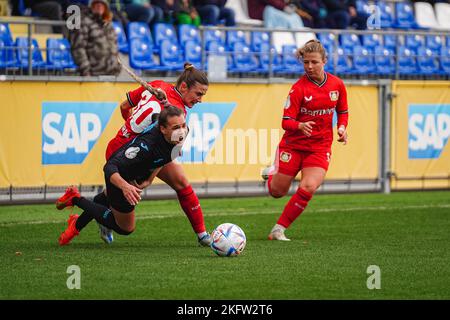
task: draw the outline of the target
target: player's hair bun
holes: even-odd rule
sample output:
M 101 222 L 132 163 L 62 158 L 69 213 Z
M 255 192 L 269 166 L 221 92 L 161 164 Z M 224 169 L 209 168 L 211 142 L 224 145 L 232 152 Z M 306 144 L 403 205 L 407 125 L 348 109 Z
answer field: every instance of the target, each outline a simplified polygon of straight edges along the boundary
M 190 62 L 185 62 L 184 65 L 184 70 L 193 70 L 194 68 L 193 64 L 189 63 Z

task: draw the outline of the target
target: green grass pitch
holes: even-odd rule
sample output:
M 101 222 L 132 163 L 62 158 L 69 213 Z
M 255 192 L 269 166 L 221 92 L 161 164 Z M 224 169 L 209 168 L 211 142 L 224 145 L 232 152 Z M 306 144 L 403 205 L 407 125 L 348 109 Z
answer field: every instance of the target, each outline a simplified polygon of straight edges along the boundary
M 247 234 L 247 245 L 242 255 L 234 258 L 222 258 L 215 255 L 211 249 L 197 246 L 195 235 L 176 200 L 143 202 L 137 206 L 137 227 L 135 232 L 127 237 L 116 235 L 113 245 L 105 245 L 99 237 L 96 223 L 91 223 L 69 246 L 59 247 L 56 239 L 65 228 L 69 210 L 59 212 L 51 205 L 17 206 L 0 206 L 0 299 L 250 299 L 450 299 L 450 191 L 436 192 L 400 192 L 387 195 L 382 194 L 316 195 L 307 209 L 286 233 L 292 242 L 267 241 L 266 237 L 290 197 L 276 200 L 267 197 L 251 198 L 201 199 L 208 231 L 225 222 L 237 223 Z M 68 290 L 66 283 L 71 274 L 67 273 L 67 268 L 72 265 L 80 266 L 81 289 Z M 380 289 L 368 290 L 367 283 L 372 274 L 367 270 L 371 264 L 380 267 Z

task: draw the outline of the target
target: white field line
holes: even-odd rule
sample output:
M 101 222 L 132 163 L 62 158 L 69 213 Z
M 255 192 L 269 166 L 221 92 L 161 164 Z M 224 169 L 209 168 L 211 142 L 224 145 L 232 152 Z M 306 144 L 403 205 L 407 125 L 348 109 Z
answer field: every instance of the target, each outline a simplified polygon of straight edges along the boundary
M 379 206 L 361 207 L 341 208 L 311 209 L 307 211 L 310 213 L 320 213 L 324 212 L 335 213 L 343 212 L 366 211 L 382 211 L 402 209 L 427 209 L 436 208 L 440 209 L 445 208 L 450 208 L 450 204 L 438 204 L 434 205 L 426 205 L 394 206 Z M 271 210 L 269 211 L 256 211 L 234 212 L 229 211 L 219 212 L 210 212 L 204 213 L 205 217 L 228 216 L 241 216 L 258 215 L 281 214 L 281 210 Z M 10 222 L 0 223 L 0 227 L 10 227 L 22 225 L 56 224 L 62 223 L 64 220 L 50 220 L 46 221 L 34 221 Z M 173 218 L 183 216 L 181 212 L 176 213 L 172 213 L 161 215 L 153 215 L 149 214 L 144 216 L 137 216 L 136 220 L 162 219 L 169 218 Z

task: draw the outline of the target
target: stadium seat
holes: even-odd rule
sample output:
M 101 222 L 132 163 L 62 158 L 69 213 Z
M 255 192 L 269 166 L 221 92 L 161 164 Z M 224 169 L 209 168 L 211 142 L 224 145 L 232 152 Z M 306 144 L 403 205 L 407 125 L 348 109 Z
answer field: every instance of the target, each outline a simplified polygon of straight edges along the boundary
M 231 50 L 233 47 L 234 49 L 234 43 L 239 42 L 241 42 L 247 45 L 248 46 L 249 45 L 247 40 L 245 32 L 244 32 L 240 30 L 231 30 L 226 32 L 226 46 Z
M 377 4 L 378 9 L 379 7 L 380 13 L 380 20 L 381 28 L 392 28 L 394 24 L 394 16 L 392 7 L 387 3 L 383 1 L 378 1 Z
M 257 71 L 263 73 L 269 73 L 269 68 L 270 60 L 272 57 L 272 72 L 276 74 L 279 73 L 283 73 L 284 68 L 282 59 L 280 54 L 277 53 L 274 46 L 271 47 L 269 43 L 265 42 L 259 44 L 259 49 L 256 54 L 259 61 L 259 66 Z
M 355 46 L 353 49 L 353 70 L 355 74 L 362 75 L 367 75 L 376 73 L 376 69 L 374 61 L 374 53 L 370 48 L 366 48 L 362 46 Z
M 210 41 L 208 45 L 207 52 L 207 56 L 211 55 L 226 56 L 227 60 L 228 70 L 231 70 L 233 67 L 233 60 L 231 56 L 223 43 L 216 41 Z
M 181 24 L 178 28 L 178 32 L 180 45 L 184 48 L 187 42 L 189 41 L 193 41 L 199 44 L 201 43 L 200 33 L 198 28 L 192 25 L 185 24 Z
M 350 56 L 344 52 L 343 48 L 338 48 L 337 50 L 333 50 L 330 52 L 328 62 L 325 69 L 327 71 L 336 73 L 338 75 L 342 75 L 351 74 L 353 71 L 352 61 Z M 337 55 L 337 57 L 334 56 Z M 337 59 L 336 61 L 334 60 Z
M 117 36 L 117 41 L 119 52 L 127 54 L 129 51 L 129 47 L 125 32 L 124 31 L 121 23 L 117 21 L 113 21 L 113 26 Z
M 0 67 L 1 69 L 12 68 L 17 68 L 18 64 L 17 63 L 16 49 L 13 42 L 12 41 L 8 39 L 4 39 L 0 37 Z
M 146 23 L 140 22 L 129 22 L 127 25 L 127 29 L 128 39 L 130 40 L 136 38 L 143 38 L 147 40 L 153 45 L 153 39 L 151 34 L 150 29 Z
M 184 60 L 191 63 L 198 69 L 202 69 L 202 52 L 200 43 L 194 40 L 189 40 L 185 42 L 184 55 Z
M 299 75 L 304 73 L 304 69 L 303 64 L 298 60 L 296 56 L 297 46 L 295 45 L 284 45 L 282 48 L 282 55 L 283 65 L 284 69 L 283 72 L 289 74 L 299 74 Z
M 395 74 L 396 68 L 394 57 L 394 52 L 387 48 L 382 46 L 377 46 L 376 45 L 374 53 L 375 51 L 374 61 L 376 69 L 376 73 L 380 75 L 387 75 L 385 76 L 393 75 Z
M 345 51 L 353 52 L 353 48 L 356 46 L 360 46 L 361 44 L 359 37 L 355 34 L 341 34 L 340 38 L 341 46 Z
M 419 28 L 415 20 L 413 8 L 411 4 L 408 0 L 404 2 L 397 2 L 395 3 L 396 13 L 396 17 L 394 27 L 404 29 L 415 29 Z
M 443 73 L 440 70 L 439 61 L 439 57 L 433 53 L 434 52 L 429 49 L 424 47 L 420 47 L 418 50 L 418 55 L 417 59 L 418 69 L 419 73 L 423 75 L 439 75 Z
M 17 37 L 15 44 L 17 48 L 17 58 L 18 66 L 22 68 L 28 68 L 29 64 L 28 58 L 29 54 L 28 37 Z M 31 63 L 33 69 L 38 68 L 45 68 L 46 64 L 43 59 L 41 51 L 40 51 L 38 43 L 36 39 L 32 38 L 31 42 L 32 50 Z
M 395 52 L 396 51 L 397 43 L 397 36 L 394 34 L 385 34 L 383 37 L 383 46 L 386 48 Z
M 441 49 L 440 58 L 441 70 L 448 76 L 450 76 L 450 46 L 446 47 L 443 46 Z
M 427 35 L 426 38 L 426 47 L 433 51 L 433 53 L 439 55 L 441 50 L 442 45 L 442 41 L 441 36 L 437 35 Z
M 158 64 L 154 60 L 152 43 L 146 38 L 135 38 L 137 37 L 129 39 L 129 63 L 131 67 L 137 70 L 161 70 Z
M 247 3 L 247 0 L 229 0 L 227 1 L 226 2 L 225 7 L 233 9 L 235 13 L 235 20 L 238 25 L 248 26 L 253 27 L 258 27 L 263 26 L 263 21 L 249 18 Z
M 439 24 L 439 29 L 450 30 L 450 18 L 449 20 L 450 14 L 450 4 L 442 2 L 443 3 L 435 3 L 435 11 L 438 24 Z M 449 46 L 449 43 L 447 43 L 447 46 Z
M 382 39 L 381 35 L 375 34 L 364 34 L 362 37 L 363 42 L 363 46 L 370 48 L 373 50 L 376 46 L 380 46 L 382 45 L 381 41 Z
M 405 46 L 410 49 L 416 52 L 418 51 L 419 47 L 423 47 L 425 45 L 425 41 L 423 36 L 419 35 L 406 35 L 405 38 Z
M 319 33 L 318 32 L 317 37 L 321 43 L 325 46 L 329 48 L 331 47 L 332 49 L 335 45 L 335 42 L 337 37 L 335 34 L 331 33 Z
M 168 39 L 163 39 L 160 44 L 160 66 L 168 71 L 182 71 L 184 64 L 184 57 L 182 53 L 181 49 L 178 44 Z
M 233 60 L 233 64 L 229 71 L 233 72 L 244 73 L 249 72 L 256 71 L 258 67 L 258 61 L 254 54 L 248 45 L 242 42 L 235 42 L 233 45 L 232 54 Z
M 415 52 L 405 46 L 401 46 L 400 45 L 398 53 L 397 51 L 398 67 L 398 73 L 401 75 L 406 75 L 411 76 L 418 75 L 417 61 Z
M 414 5 L 416 21 L 418 26 L 424 28 L 438 29 L 439 28 L 439 24 L 436 17 L 433 7 L 430 3 L 424 2 L 415 2 Z M 448 18 L 450 19 L 450 15 Z
M 272 33 L 273 39 L 273 44 L 277 51 L 281 53 L 284 45 L 296 45 L 296 42 L 293 33 L 291 32 L 278 31 Z
M 263 44 L 271 45 L 270 44 L 270 36 L 269 32 L 261 31 L 254 31 L 252 32 L 251 33 L 251 46 L 253 51 L 258 52 L 260 51 L 262 43 Z
M 210 43 L 213 42 L 217 45 L 225 46 L 225 35 L 223 31 L 219 30 L 213 30 L 209 29 L 204 31 L 204 44 L 206 49 L 209 50 Z
M 47 62 L 48 66 L 52 69 L 58 70 L 71 69 L 76 69 L 77 67 L 73 60 L 71 52 L 70 47 L 69 41 L 65 38 L 55 39 L 57 38 L 48 38 L 46 42 L 46 46 Z
M 10 29 L 8 24 L 6 23 L 0 23 L 0 39 L 10 41 L 8 42 L 13 42 L 13 41 Z
M 166 40 L 173 44 L 177 46 L 178 50 L 182 49 L 178 47 L 179 42 L 177 36 L 174 25 L 166 23 L 157 23 L 153 25 L 154 44 L 155 48 L 159 51 L 162 44 L 162 41 Z M 166 46 L 168 48 L 169 48 L 167 44 Z

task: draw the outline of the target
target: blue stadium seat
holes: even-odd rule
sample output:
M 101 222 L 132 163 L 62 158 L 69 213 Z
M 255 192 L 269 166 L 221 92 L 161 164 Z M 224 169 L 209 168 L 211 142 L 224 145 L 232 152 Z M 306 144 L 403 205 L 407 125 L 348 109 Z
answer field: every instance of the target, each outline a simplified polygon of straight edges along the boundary
M 378 9 L 379 7 L 380 13 L 380 20 L 381 28 L 392 28 L 394 24 L 394 16 L 392 8 L 389 4 L 383 1 L 378 1 L 377 4 Z
M 393 34 L 385 34 L 383 38 L 383 46 L 386 48 L 395 52 L 396 51 L 397 43 L 397 36 Z
M 254 53 L 253 53 L 248 45 L 242 42 L 235 42 L 233 45 L 232 52 L 233 64 L 229 70 L 231 72 L 239 72 L 243 73 L 248 72 L 257 71 L 258 66 L 258 62 L 256 57 Z
M 416 52 L 418 51 L 419 47 L 424 47 L 425 45 L 425 41 L 422 35 L 406 35 L 405 38 L 405 46 L 410 49 Z
M 339 48 L 335 51 L 330 51 L 328 62 L 325 69 L 327 71 L 336 73 L 338 75 L 342 75 L 351 74 L 353 71 L 352 61 L 348 54 L 342 49 L 344 48 Z M 337 56 L 336 66 L 334 63 L 334 52 L 336 52 Z
M 418 54 L 417 61 L 419 73 L 423 75 L 439 75 L 443 73 L 440 70 L 439 59 L 438 55 L 435 55 L 432 50 L 429 49 L 424 47 L 420 47 L 418 50 Z
M 230 49 L 234 48 L 234 43 L 239 42 L 241 42 L 247 45 L 248 46 L 249 45 L 247 40 L 245 32 L 244 32 L 240 30 L 231 30 L 226 32 L 226 46 Z
M 204 33 L 204 44 L 206 49 L 210 51 L 209 47 L 212 41 L 216 44 L 214 45 L 220 45 L 225 47 L 225 35 L 223 31 L 219 30 L 205 30 Z
M 17 58 L 18 66 L 22 68 L 28 68 L 29 65 L 28 60 L 29 55 L 28 38 L 26 37 L 17 37 L 15 44 L 17 48 Z M 40 51 L 38 43 L 36 39 L 32 38 L 31 43 L 32 49 L 31 64 L 33 69 L 38 68 L 45 68 L 46 64 L 43 59 L 41 51 Z
M 121 23 L 117 21 L 112 21 L 115 32 L 117 36 L 117 41 L 119 52 L 127 54 L 129 51 L 129 47 L 125 32 L 124 31 Z
M 71 69 L 77 69 L 77 65 L 74 63 L 71 52 L 70 47 L 69 41 L 65 38 L 56 39 L 54 38 L 48 38 L 46 42 L 46 46 L 47 62 L 48 66 L 52 69 L 58 70 Z
M 341 34 L 340 38 L 341 42 L 341 47 L 346 51 L 348 51 L 353 52 L 353 48 L 356 46 L 360 46 L 361 44 L 359 37 L 355 34 Z
M 375 55 L 374 60 L 376 69 L 376 73 L 380 75 L 387 75 L 385 76 L 393 75 L 395 74 L 396 68 L 394 56 L 394 51 L 382 46 L 378 46 L 376 47 L 375 48 Z
M 437 35 L 427 35 L 426 38 L 426 47 L 433 51 L 433 53 L 439 55 L 441 50 L 442 44 L 442 40 L 441 36 Z
M 382 45 L 382 39 L 381 35 L 375 34 L 365 34 L 362 36 L 363 44 L 364 46 L 368 48 L 374 49 L 377 45 L 378 46 Z
M 184 60 L 191 63 L 198 69 L 202 69 L 202 52 L 200 43 L 194 40 L 189 40 L 185 42 L 184 55 Z
M 129 39 L 129 63 L 131 67 L 137 70 L 161 70 L 158 64 L 154 60 L 152 43 L 146 38 L 138 38 L 134 37 Z
M 441 49 L 440 55 L 440 59 L 441 69 L 445 75 L 450 76 L 450 46 L 443 46 Z
M 409 1 L 404 1 L 406 2 L 401 1 L 403 2 L 399 2 L 395 3 L 396 13 L 396 18 L 395 22 L 394 27 L 404 29 L 418 29 L 419 27 L 415 20 L 414 11 L 413 12 L 413 7 Z
M 130 40 L 136 38 L 138 38 L 142 39 L 143 38 L 147 40 L 153 45 L 153 39 L 150 30 L 149 26 L 145 23 L 141 22 L 129 22 L 127 25 L 127 29 L 128 39 Z
M 155 49 L 160 50 L 162 43 L 162 41 L 166 40 L 175 45 L 178 46 L 179 43 L 178 40 L 174 25 L 173 24 L 163 23 L 156 23 L 153 27 L 154 43 Z M 182 48 L 178 48 L 179 51 Z
M 376 74 L 376 69 L 374 61 L 374 53 L 370 48 L 366 48 L 362 46 L 355 46 L 353 50 L 353 69 L 354 73 L 361 75 Z
M 259 52 L 261 48 L 262 45 L 265 44 L 270 45 L 270 36 L 268 32 L 260 31 L 253 31 L 251 34 L 251 46 L 253 51 L 255 52 Z
M 303 63 L 302 63 L 298 60 L 296 56 L 297 46 L 295 45 L 283 45 L 282 48 L 282 57 L 283 61 L 284 73 L 293 74 L 303 74 L 304 72 L 304 68 Z
M 17 68 L 18 66 L 17 62 L 16 49 L 14 44 L 11 40 L 7 39 L 4 39 L 0 37 L 0 69 L 13 68 Z
M 163 39 L 160 44 L 160 63 L 161 67 L 169 71 L 182 71 L 184 67 L 184 57 L 181 49 L 179 45 L 168 39 Z
M 270 58 L 270 54 L 272 54 L 272 69 L 273 73 L 282 73 L 284 69 L 282 57 L 276 51 L 274 46 L 271 47 L 268 42 L 263 42 L 259 44 L 259 49 L 256 54 L 259 61 L 259 66 L 257 69 L 258 72 L 264 73 L 268 73 L 269 71 Z
M 331 33 L 319 33 L 318 32 L 317 37 L 322 44 L 327 47 L 332 48 L 335 46 L 336 35 Z
M 10 29 L 8 24 L 6 23 L 0 23 L 0 39 L 10 41 L 8 42 L 13 42 L 13 41 Z
M 401 75 L 407 75 L 412 76 L 417 75 L 419 74 L 417 64 L 416 53 L 410 49 L 405 46 L 401 46 L 400 45 L 398 53 L 397 51 L 398 67 L 398 73 Z
M 187 42 L 187 41 L 191 41 L 195 42 L 199 44 L 201 43 L 200 33 L 198 28 L 192 25 L 185 24 L 181 24 L 178 28 L 178 32 L 180 45 L 184 48 Z

